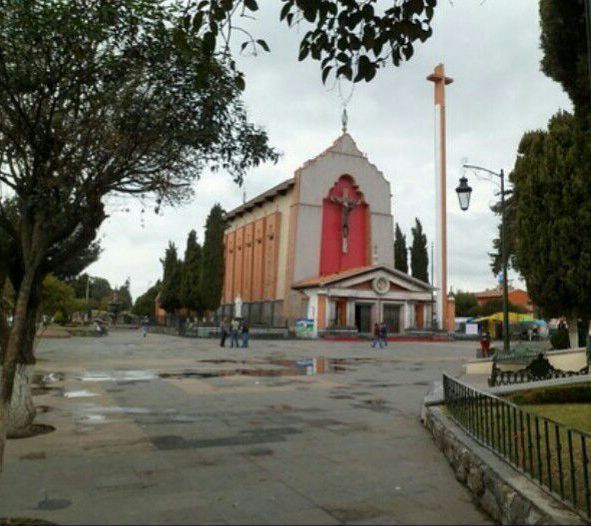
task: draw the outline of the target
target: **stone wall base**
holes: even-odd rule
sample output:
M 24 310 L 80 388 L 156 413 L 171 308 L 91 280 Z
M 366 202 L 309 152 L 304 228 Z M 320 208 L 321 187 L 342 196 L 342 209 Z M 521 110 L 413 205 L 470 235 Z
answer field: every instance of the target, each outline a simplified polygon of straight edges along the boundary
M 430 430 L 437 445 L 443 452 L 454 470 L 457 480 L 465 484 L 472 493 L 477 503 L 495 520 L 502 524 L 525 524 L 529 525 L 556 524 L 588 524 L 581 517 L 544 491 L 525 476 L 497 457 L 466 434 L 443 413 L 441 406 L 427 406 L 424 412 L 424 424 Z

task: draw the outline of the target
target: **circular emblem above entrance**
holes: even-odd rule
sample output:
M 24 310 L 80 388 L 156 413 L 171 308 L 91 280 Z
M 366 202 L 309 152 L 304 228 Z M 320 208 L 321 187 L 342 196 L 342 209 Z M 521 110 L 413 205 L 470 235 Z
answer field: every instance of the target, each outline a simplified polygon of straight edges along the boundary
M 384 276 L 375 278 L 372 282 L 372 287 L 374 291 L 378 294 L 382 295 L 387 293 L 390 289 L 390 282 Z

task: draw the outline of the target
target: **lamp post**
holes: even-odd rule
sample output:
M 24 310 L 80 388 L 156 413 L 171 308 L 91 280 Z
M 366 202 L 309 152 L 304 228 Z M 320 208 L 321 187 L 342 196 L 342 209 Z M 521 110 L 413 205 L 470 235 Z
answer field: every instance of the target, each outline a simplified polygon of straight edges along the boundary
M 490 175 L 500 178 L 501 192 L 501 215 L 502 219 L 501 228 L 501 251 L 503 282 L 503 353 L 507 355 L 510 351 L 509 341 L 510 333 L 509 335 L 508 292 L 507 267 L 506 246 L 506 225 L 505 221 L 506 217 L 505 202 L 505 186 L 504 171 L 502 170 L 498 173 L 479 166 L 467 164 L 463 164 L 463 168 L 466 168 L 487 173 Z M 467 177 L 462 177 L 456 191 L 459 200 L 460 208 L 464 211 L 468 210 L 472 188 L 468 185 Z

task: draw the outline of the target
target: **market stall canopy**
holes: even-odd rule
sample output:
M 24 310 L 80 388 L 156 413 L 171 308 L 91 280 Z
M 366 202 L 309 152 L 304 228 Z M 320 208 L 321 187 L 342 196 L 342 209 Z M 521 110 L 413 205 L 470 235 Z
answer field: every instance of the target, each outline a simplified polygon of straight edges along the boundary
M 533 315 L 529 314 L 517 313 L 513 312 L 509 312 L 509 323 L 531 322 L 534 321 Z M 478 318 L 472 321 L 475 323 L 478 323 L 488 321 L 496 321 L 503 322 L 503 312 L 499 312 L 488 316 Z

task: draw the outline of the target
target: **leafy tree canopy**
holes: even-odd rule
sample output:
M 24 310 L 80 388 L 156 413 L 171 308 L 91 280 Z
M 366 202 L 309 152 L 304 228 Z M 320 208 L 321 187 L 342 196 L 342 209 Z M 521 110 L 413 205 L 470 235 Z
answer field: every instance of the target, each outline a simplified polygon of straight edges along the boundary
M 376 0 L 355 1 L 351 0 L 283 0 L 279 19 L 291 27 L 307 26 L 300 44 L 298 60 L 312 59 L 320 62 L 323 83 L 331 76 L 347 79 L 354 82 L 371 81 L 379 68 L 391 63 L 397 66 L 413 56 L 416 43 L 426 41 L 432 34 L 431 22 L 437 0 L 392 0 L 385 7 Z M 202 38 L 205 50 L 210 53 L 219 48 L 228 53 L 231 32 L 236 29 L 235 16 L 250 16 L 258 10 L 257 0 L 203 0 L 189 9 L 193 17 L 185 19 L 185 24 L 177 29 L 176 39 L 182 43 L 190 38 L 190 34 L 196 32 Z M 257 49 L 270 50 L 265 41 L 246 33 L 249 37 L 241 45 L 241 51 L 249 50 L 256 53 Z
M 159 280 L 143 294 L 137 297 L 132 310 L 133 313 L 139 316 L 147 316 L 150 318 L 154 318 L 156 297 L 160 291 L 161 285 L 161 281 Z
M 54 275 L 50 274 L 44 279 L 42 288 L 41 299 L 41 312 L 51 317 L 57 313 L 61 313 L 61 318 L 66 320 L 77 310 L 82 306 L 82 302 L 76 298 L 73 288 L 65 282 L 58 279 Z
M 465 292 L 458 290 L 455 294 L 455 306 L 456 316 L 463 317 L 475 317 L 480 314 L 478 301 L 476 297 L 473 293 Z

